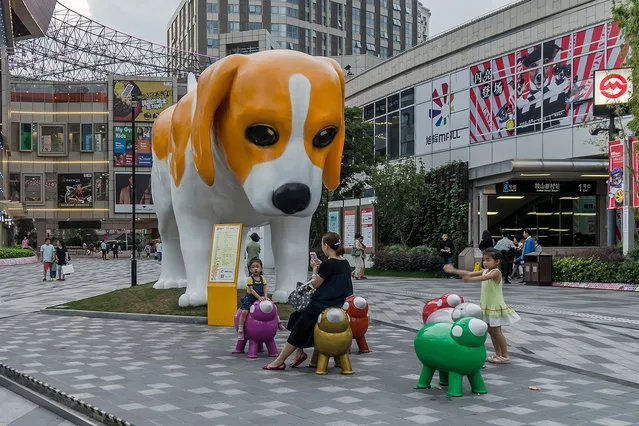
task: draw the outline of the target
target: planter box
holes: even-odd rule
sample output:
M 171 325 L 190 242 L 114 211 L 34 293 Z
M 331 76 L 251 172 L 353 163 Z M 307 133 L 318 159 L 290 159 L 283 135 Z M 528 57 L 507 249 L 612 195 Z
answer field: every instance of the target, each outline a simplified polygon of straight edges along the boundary
M 38 257 L 36 256 L 32 256 L 30 257 L 16 258 L 4 259 L 0 259 L 0 266 L 5 266 L 18 265 L 27 264 L 38 263 L 39 261 Z

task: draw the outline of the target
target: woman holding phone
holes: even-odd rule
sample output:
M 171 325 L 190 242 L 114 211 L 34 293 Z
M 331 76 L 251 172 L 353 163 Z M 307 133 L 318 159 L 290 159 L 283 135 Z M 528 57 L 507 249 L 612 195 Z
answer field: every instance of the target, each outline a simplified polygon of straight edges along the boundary
M 312 286 L 316 289 L 307 308 L 302 312 L 295 312 L 290 316 L 287 327 L 291 331 L 286 344 L 276 359 L 262 368 L 266 370 L 284 370 L 286 366 L 285 361 L 295 350 L 296 356 L 290 367 L 295 368 L 299 367 L 307 358 L 304 348 L 313 347 L 313 337 L 314 327 L 320 314 L 324 309 L 332 307 L 342 308 L 346 298 L 353 294 L 350 263 L 344 259 L 344 249 L 341 238 L 337 233 L 329 232 L 322 237 L 322 251 L 328 259 L 323 262 L 311 253 L 311 265 L 313 269 Z

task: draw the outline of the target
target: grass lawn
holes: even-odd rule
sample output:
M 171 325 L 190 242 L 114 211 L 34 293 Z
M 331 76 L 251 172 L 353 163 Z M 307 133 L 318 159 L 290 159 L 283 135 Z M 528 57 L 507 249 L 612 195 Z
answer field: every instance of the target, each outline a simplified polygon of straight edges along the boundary
M 441 272 L 427 272 L 405 271 L 393 271 L 381 270 L 373 268 L 367 268 L 365 272 L 365 276 L 378 277 L 392 277 L 415 278 L 441 278 L 442 276 Z
M 168 315 L 199 316 L 207 316 L 207 306 L 188 308 L 182 308 L 178 306 L 178 297 L 184 293 L 185 288 L 175 289 L 157 290 L 152 288 L 154 283 L 152 282 L 134 287 L 117 290 L 100 295 L 60 305 L 64 309 L 86 310 L 91 311 L 132 313 Z M 276 305 L 281 319 L 286 320 L 293 311 L 292 305 L 278 303 Z M 246 290 L 237 290 L 238 308 L 240 299 L 246 294 Z

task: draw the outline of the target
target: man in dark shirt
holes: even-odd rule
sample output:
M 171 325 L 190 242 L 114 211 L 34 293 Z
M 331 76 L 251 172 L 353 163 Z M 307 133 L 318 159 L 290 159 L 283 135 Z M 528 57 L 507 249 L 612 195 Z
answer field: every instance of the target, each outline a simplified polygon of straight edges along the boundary
M 441 257 L 444 264 L 453 264 L 453 251 L 454 247 L 453 242 L 449 239 L 448 234 L 444 233 L 441 238 L 439 245 L 439 252 Z M 446 277 L 446 275 L 442 268 L 442 275 Z

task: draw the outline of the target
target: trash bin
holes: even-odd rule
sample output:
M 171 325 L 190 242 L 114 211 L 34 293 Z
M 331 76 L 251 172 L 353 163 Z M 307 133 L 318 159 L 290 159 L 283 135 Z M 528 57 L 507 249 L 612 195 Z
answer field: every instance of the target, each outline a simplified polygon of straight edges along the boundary
M 537 285 L 550 286 L 552 283 L 552 255 L 544 253 L 531 253 L 524 256 L 524 281 L 526 285 Z

